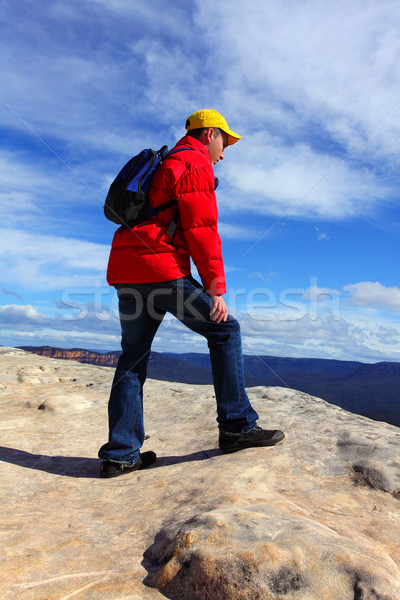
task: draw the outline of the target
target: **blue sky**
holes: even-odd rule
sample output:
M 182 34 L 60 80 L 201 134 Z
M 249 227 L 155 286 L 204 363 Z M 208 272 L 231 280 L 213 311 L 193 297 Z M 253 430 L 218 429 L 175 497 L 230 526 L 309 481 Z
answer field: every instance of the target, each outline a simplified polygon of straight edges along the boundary
M 243 139 L 225 152 L 225 160 L 217 165 L 220 229 L 228 284 L 227 303 L 242 325 L 244 353 L 250 353 L 365 361 L 400 360 L 400 297 L 398 255 L 400 236 L 399 167 L 400 133 L 400 48 L 398 3 L 388 1 L 320 2 L 316 0 L 263 2 L 164 0 L 81 0 L 32 2 L 3 0 L 1 4 L 0 56 L 2 77 L 0 100 L 1 301 L 0 312 L 3 345 L 45 345 L 110 350 L 120 348 L 115 292 L 105 283 L 105 272 L 114 226 L 103 218 L 102 205 L 110 183 L 122 165 L 142 148 L 174 144 L 183 134 L 186 117 L 200 108 L 217 108 Z M 166 318 L 152 348 L 159 351 L 207 351 L 206 344 L 174 320 Z

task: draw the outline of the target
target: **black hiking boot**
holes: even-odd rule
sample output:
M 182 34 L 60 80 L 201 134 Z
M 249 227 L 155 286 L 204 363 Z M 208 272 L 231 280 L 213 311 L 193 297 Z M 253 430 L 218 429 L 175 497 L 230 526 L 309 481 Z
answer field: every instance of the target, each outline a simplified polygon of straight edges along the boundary
M 138 459 L 133 465 L 129 466 L 125 464 L 111 461 L 103 460 L 101 464 L 100 471 L 100 477 L 105 478 L 110 478 L 129 473 L 133 471 L 143 469 L 155 462 L 156 458 L 156 454 L 152 451 L 148 451 L 140 454 Z
M 285 436 L 283 432 L 279 430 L 265 430 L 257 426 L 250 431 L 245 433 L 233 433 L 220 431 L 219 438 L 219 446 L 222 452 L 227 453 L 235 452 L 246 448 L 272 446 L 283 440 Z

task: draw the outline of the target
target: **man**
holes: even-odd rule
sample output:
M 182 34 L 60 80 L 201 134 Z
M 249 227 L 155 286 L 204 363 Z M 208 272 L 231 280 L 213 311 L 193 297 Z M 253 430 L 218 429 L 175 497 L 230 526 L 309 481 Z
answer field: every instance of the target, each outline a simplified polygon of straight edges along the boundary
M 172 199 L 177 200 L 179 215 L 173 237 L 169 228 L 175 214 L 175 206 L 163 210 L 149 220 L 133 228 L 120 227 L 114 237 L 108 265 L 107 282 L 118 290 L 123 352 L 118 361 L 109 401 L 109 441 L 99 449 L 102 477 L 113 477 L 146 467 L 156 460 L 155 452 L 140 452 L 144 439 L 143 414 L 143 390 L 152 341 L 165 313 L 170 312 L 193 331 L 204 336 L 208 340 L 216 399 L 220 449 L 226 453 L 250 447 L 272 446 L 285 437 L 280 430 L 264 430 L 257 426 L 258 415 L 249 402 L 245 389 L 239 324 L 229 313 L 222 295 L 226 292 L 225 280 L 220 238 L 217 229 L 217 211 L 213 165 L 223 159 L 226 147 L 237 142 L 242 137 L 230 130 L 226 121 L 217 111 L 208 109 L 195 112 L 186 121 L 187 134 L 176 144 L 175 149 L 184 149 L 167 157 L 155 172 L 149 191 L 150 204 L 155 208 Z M 203 287 L 191 276 L 190 257 L 195 262 Z

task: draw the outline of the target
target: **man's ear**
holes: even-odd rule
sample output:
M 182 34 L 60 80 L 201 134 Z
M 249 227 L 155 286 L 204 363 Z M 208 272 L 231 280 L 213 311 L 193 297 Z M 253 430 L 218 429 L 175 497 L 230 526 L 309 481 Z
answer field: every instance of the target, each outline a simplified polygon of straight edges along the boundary
M 205 139 L 207 144 L 210 144 L 214 137 L 214 129 L 212 128 L 208 128 L 205 132 Z

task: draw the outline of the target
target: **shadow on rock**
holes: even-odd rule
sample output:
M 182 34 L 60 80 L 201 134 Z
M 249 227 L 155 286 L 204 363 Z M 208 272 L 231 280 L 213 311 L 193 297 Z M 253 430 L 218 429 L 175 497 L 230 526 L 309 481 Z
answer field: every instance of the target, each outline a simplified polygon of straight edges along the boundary
M 100 460 L 96 458 L 72 456 L 51 456 L 32 453 L 17 449 L 0 446 L 0 460 L 23 467 L 47 472 L 52 474 L 80 478 L 95 478 L 99 477 Z
M 0 446 L 0 460 L 23 467 L 42 471 L 57 475 L 79 478 L 99 478 L 100 460 L 97 458 L 93 458 L 73 456 L 51 456 L 32 453 L 18 449 Z M 212 449 L 179 456 L 167 456 L 159 457 L 155 463 L 146 470 L 157 468 L 172 466 L 180 463 L 206 460 L 222 453 L 218 450 Z
M 207 460 L 217 456 L 222 456 L 223 453 L 218 449 L 209 449 L 192 453 L 185 455 L 180 455 L 162 456 L 158 457 L 152 468 L 166 467 L 186 462 L 193 462 Z

